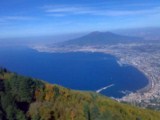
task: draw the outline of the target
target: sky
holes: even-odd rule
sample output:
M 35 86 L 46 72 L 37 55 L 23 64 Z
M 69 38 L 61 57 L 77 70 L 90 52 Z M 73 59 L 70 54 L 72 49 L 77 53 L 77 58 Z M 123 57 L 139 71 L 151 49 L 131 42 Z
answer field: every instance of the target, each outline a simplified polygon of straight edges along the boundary
M 160 0 L 0 0 L 0 38 L 22 37 L 29 36 L 55 35 L 62 34 L 74 33 L 94 31 L 106 31 L 120 29 L 136 28 L 147 27 L 160 27 Z

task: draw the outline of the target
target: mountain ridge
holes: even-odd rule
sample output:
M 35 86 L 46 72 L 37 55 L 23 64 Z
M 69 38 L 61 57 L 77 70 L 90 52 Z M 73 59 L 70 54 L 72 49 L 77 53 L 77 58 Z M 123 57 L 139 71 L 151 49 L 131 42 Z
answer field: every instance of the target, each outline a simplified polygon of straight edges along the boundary
M 69 40 L 59 43 L 59 45 L 98 45 L 113 44 L 121 43 L 136 42 L 144 40 L 142 39 L 144 38 L 137 37 L 133 37 L 121 35 L 110 32 L 103 32 L 95 31 L 93 32 L 92 32 L 88 34 L 78 38 Z

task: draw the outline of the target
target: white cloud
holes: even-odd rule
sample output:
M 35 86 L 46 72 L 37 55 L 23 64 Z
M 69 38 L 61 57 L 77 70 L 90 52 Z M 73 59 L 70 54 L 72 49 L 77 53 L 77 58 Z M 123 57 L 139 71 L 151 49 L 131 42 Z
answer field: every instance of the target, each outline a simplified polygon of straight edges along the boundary
M 84 9 L 73 7 L 66 7 L 64 8 L 52 8 L 45 11 L 48 12 L 69 12 L 80 11 Z
M 12 24 L 12 22 L 18 21 L 16 22 L 25 21 L 31 21 L 36 19 L 36 18 L 28 16 L 1 16 L 0 19 L 0 26 L 3 27 L 1 26 L 6 26 L 7 24 L 7 26 Z
M 65 15 L 66 13 L 66 15 L 69 14 L 67 15 L 74 14 L 82 14 L 83 12 L 83 15 L 85 11 L 85 13 L 91 10 L 90 9 L 90 8 L 78 6 L 79 5 L 74 6 L 64 5 L 50 5 L 42 7 L 45 11 L 46 13 L 54 15 L 54 13 L 56 17 L 56 14 L 61 14 Z
M 35 19 L 35 18 L 27 16 L 4 16 L 0 18 L 3 20 L 31 20 Z
M 159 14 L 160 12 L 160 7 L 154 7 L 146 9 L 140 9 L 136 10 L 132 9 L 133 10 L 123 9 L 124 10 L 120 9 L 106 9 L 108 8 L 104 9 L 105 8 L 101 9 L 102 8 L 97 9 L 96 7 L 88 7 L 78 6 L 62 5 L 51 5 L 49 6 L 44 6 L 43 8 L 47 14 L 51 14 L 51 16 L 55 16 L 59 14 L 63 14 L 63 16 L 68 15 L 89 15 L 106 16 L 125 16 L 138 15 L 142 15 Z
M 1 15 L 0 20 L 1 25 L 2 23 L 6 23 L 12 21 L 24 21 L 33 20 L 37 18 L 26 16 L 2 16 Z
M 52 14 L 48 14 L 47 16 L 59 17 L 63 17 L 67 15 L 66 14 L 58 13 L 54 14 L 56 13 Z

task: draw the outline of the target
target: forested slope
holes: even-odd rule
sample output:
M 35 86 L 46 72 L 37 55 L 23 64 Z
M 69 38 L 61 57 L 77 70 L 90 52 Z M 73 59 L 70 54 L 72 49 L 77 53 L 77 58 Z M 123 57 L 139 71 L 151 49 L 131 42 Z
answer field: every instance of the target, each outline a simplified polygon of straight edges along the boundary
M 89 92 L 84 92 L 71 90 L 57 85 L 52 85 L 36 79 L 25 77 L 9 72 L 5 69 L 0 69 L 0 120 L 159 120 L 160 116 L 160 112 L 142 109 L 117 102 L 101 95 L 95 93 Z

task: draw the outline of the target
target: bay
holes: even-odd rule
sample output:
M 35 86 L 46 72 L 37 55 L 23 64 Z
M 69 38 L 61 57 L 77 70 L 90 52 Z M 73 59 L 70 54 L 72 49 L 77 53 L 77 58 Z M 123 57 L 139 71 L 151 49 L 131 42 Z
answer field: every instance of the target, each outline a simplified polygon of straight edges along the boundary
M 125 95 L 122 91 L 129 91 L 134 92 L 144 87 L 148 84 L 148 79 L 139 71 L 135 68 L 131 66 L 121 66 L 117 63 L 117 59 L 113 56 L 101 53 L 81 52 L 59 53 L 49 53 L 39 52 L 35 50 L 29 48 L 23 47 L 0 47 L 0 66 L 4 67 L 19 74 L 36 78 L 47 81 L 47 82 L 60 85 L 69 88 L 77 90 L 94 91 L 100 90 L 99 92 L 107 96 L 119 98 Z

